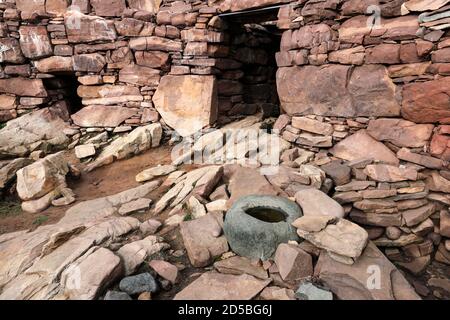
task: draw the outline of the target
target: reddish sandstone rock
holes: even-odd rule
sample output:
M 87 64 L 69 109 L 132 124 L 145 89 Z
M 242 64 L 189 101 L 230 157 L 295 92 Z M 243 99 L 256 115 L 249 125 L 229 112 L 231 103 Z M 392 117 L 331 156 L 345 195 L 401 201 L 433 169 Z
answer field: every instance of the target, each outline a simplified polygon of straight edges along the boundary
M 16 6 L 17 8 L 21 13 L 22 18 L 26 20 L 31 18 L 34 16 L 41 16 L 45 15 L 46 11 L 45 6 L 45 0 L 35 0 L 30 2 L 29 0 L 16 0 Z
M 10 79 L 0 79 L 0 93 L 6 93 L 13 94 L 18 96 L 37 97 L 43 97 L 41 98 L 47 97 L 47 92 L 45 88 L 41 79 L 12 78 Z
M 139 51 L 135 53 L 136 61 L 137 64 L 143 66 L 153 68 L 160 68 L 166 66 L 169 60 L 169 54 L 159 51 L 155 51 L 147 52 L 143 51 Z
M 365 130 L 361 130 L 353 135 L 345 139 L 336 145 L 329 151 L 336 157 L 350 161 L 362 159 L 371 159 L 380 161 L 391 164 L 398 165 L 399 161 L 393 152 L 380 142 L 374 140 Z
M 332 259 L 328 253 L 322 251 L 315 269 L 315 274 L 339 299 L 348 300 L 420 300 L 420 298 L 416 293 L 412 287 L 400 272 L 383 254 L 371 241 L 361 255 L 352 266 L 339 263 Z M 376 272 L 381 276 L 379 283 L 381 289 L 371 290 L 367 286 L 372 282 L 368 282 L 370 275 Z M 379 266 L 376 270 L 374 266 Z
M 369 35 L 371 31 L 371 27 L 367 23 L 368 21 L 367 16 L 357 16 L 347 20 L 343 23 L 339 29 L 339 40 L 343 42 L 359 44 L 363 44 L 364 38 L 365 36 Z
M 126 36 L 134 37 L 140 35 L 144 28 L 145 22 L 143 21 L 131 18 L 125 18 L 119 21 L 115 21 L 115 26 L 117 31 L 119 35 Z M 147 27 L 145 31 L 144 29 L 144 33 L 150 33 L 146 35 L 151 35 L 153 32 L 155 27 L 153 25 L 147 24 L 148 28 Z
M 409 11 L 417 11 L 419 12 L 433 10 L 437 10 L 449 2 L 446 0 L 414 0 L 412 1 L 406 1 L 405 6 Z
M 274 258 L 275 263 L 278 268 L 281 278 L 286 281 L 294 281 L 311 276 L 313 274 L 313 270 L 312 257 L 307 253 L 297 246 L 288 244 L 280 244 L 277 249 Z
M 176 283 L 178 278 L 178 268 L 174 265 L 165 261 L 161 260 L 153 260 L 149 262 L 149 266 L 155 270 L 161 277 L 171 282 L 172 283 Z
M 161 0 L 127 0 L 127 2 L 130 8 L 140 10 L 147 11 L 152 13 L 156 13 L 159 9 L 162 2 Z
M 35 62 L 35 66 L 38 70 L 38 71 L 43 73 L 62 72 L 68 72 L 73 71 L 73 61 L 72 57 L 68 57 L 52 56 L 53 57 L 46 58 Z
M 446 63 L 450 62 L 450 48 L 445 48 L 433 52 L 432 55 L 432 61 L 436 63 Z
M 130 65 L 120 70 L 119 79 L 122 82 L 128 83 L 141 86 L 150 86 L 157 87 L 159 84 L 161 79 L 159 70 L 141 66 L 137 65 Z
M 8 49 L 8 50 L 4 51 L 0 56 L 0 62 L 5 63 L 11 63 L 15 64 L 19 63 L 23 63 L 25 62 L 25 58 L 22 53 L 20 45 L 18 40 L 13 38 L 0 38 L 0 45 Z
M 434 44 L 432 42 L 419 39 L 415 40 L 415 41 L 417 53 L 420 57 L 423 57 L 429 54 L 433 48 Z
M 302 67 L 280 68 L 277 73 L 277 85 L 282 107 L 289 115 L 302 115 L 313 114 L 329 116 L 351 117 L 360 116 L 399 116 L 400 107 L 396 99 L 396 88 L 387 74 L 387 69 L 383 66 L 375 65 L 355 67 L 351 73 L 351 67 L 339 65 L 328 65 L 322 67 L 308 66 Z
M 23 53 L 25 57 L 32 59 L 36 59 L 46 57 L 52 55 L 53 51 L 48 34 L 46 26 L 23 26 L 19 28 L 20 38 L 20 45 Z
M 352 48 L 335 51 L 330 52 L 328 56 L 328 60 L 331 62 L 337 62 L 341 64 L 346 64 L 361 65 L 364 63 L 365 55 L 365 48 L 362 46 Z
M 450 181 L 441 176 L 438 172 L 434 171 L 433 170 L 430 177 L 428 177 L 427 182 L 427 187 L 432 191 L 447 193 L 450 193 Z
M 439 126 L 437 131 L 433 136 L 430 146 L 430 153 L 434 156 L 440 157 L 442 159 L 446 161 L 450 161 L 450 136 L 446 133 L 448 133 L 447 129 L 450 129 L 450 126 L 449 126 L 443 125 L 445 126 Z
M 349 0 L 345 2 L 344 2 L 342 6 L 342 14 L 345 15 L 366 14 L 367 12 L 368 7 L 372 5 L 379 5 L 380 0 Z
M 97 53 L 92 53 L 94 54 L 85 54 L 77 55 L 73 56 L 73 67 L 75 71 L 86 72 L 95 72 L 97 73 L 101 71 L 105 65 L 106 64 L 106 60 L 101 54 Z
M 404 40 L 413 39 L 417 38 L 417 33 L 419 30 L 419 20 L 417 16 L 413 15 L 409 15 L 405 16 L 389 19 L 381 19 L 381 29 L 384 29 L 385 31 L 381 37 L 384 39 L 395 40 Z M 375 32 L 379 32 L 379 30 L 375 30 Z
M 416 63 L 421 61 L 421 59 L 418 54 L 418 51 L 416 47 L 415 43 L 407 43 L 409 44 L 405 44 L 401 45 L 400 50 L 400 59 L 402 63 Z
M 118 126 L 126 120 L 136 114 L 136 110 L 124 107 L 116 106 L 102 106 L 98 105 L 96 106 L 89 106 L 82 109 L 78 112 L 76 114 L 72 115 L 72 119 L 76 125 L 83 127 L 114 127 Z
M 292 32 L 288 31 L 284 33 L 281 42 L 281 47 L 282 51 L 287 51 L 287 50 L 307 48 L 310 49 L 319 45 L 324 42 L 332 41 L 333 37 L 332 30 L 328 25 L 324 24 L 318 24 L 314 25 L 308 25 L 301 28 Z
M 371 48 L 366 49 L 366 56 L 365 61 L 369 64 L 396 64 L 400 63 L 400 45 L 396 44 L 381 44 Z
M 222 234 L 223 217 L 211 213 L 195 220 L 183 222 L 180 225 L 180 232 L 184 242 L 191 264 L 195 267 L 203 267 L 207 266 L 214 261 L 213 260 L 229 250 L 227 239 Z
M 61 16 L 66 12 L 68 7 L 70 3 L 68 0 L 47 0 L 45 4 L 47 13 L 56 16 Z
M 262 266 L 258 264 L 246 257 L 235 256 L 230 258 L 223 260 L 214 263 L 214 268 L 221 273 L 226 274 L 233 274 L 237 275 L 246 274 L 251 275 L 257 278 L 264 280 L 269 278 L 268 273 Z
M 441 210 L 440 213 L 440 234 L 445 237 L 450 237 L 450 213 L 446 210 Z
M 411 152 L 410 150 L 406 148 L 401 148 L 397 153 L 397 157 L 401 160 L 407 161 L 413 163 L 424 166 L 425 167 L 433 169 L 441 169 L 445 166 L 442 160 L 432 157 L 429 156 Z
M 368 165 L 364 172 L 373 180 L 381 182 L 398 182 L 402 181 L 413 180 L 413 181 L 417 180 L 418 175 L 417 171 L 412 168 L 400 168 L 396 166 L 386 165 L 381 164 L 377 165 Z
M 111 0 L 107 1 L 101 0 L 90 0 L 90 2 L 93 7 L 96 14 L 96 15 L 106 17 L 112 17 L 121 16 L 122 13 L 126 8 L 125 0 Z
M 159 51 L 172 52 L 170 51 L 178 52 L 182 52 L 182 42 L 155 36 L 150 37 L 142 37 L 131 39 L 129 45 L 131 49 L 136 51 L 139 50 Z
M 72 43 L 83 43 L 95 41 L 111 41 L 116 40 L 117 36 L 114 26 L 114 21 L 108 21 L 100 17 L 84 15 L 78 11 L 69 11 L 64 15 L 64 19 L 68 40 Z
M 194 134 L 207 126 L 212 124 L 217 120 L 218 104 L 216 80 L 211 76 L 198 76 L 194 75 L 178 76 L 172 76 L 168 75 L 163 77 L 153 98 L 155 107 L 161 115 L 165 122 L 183 136 L 188 136 Z
M 228 170 L 226 179 L 229 179 L 229 186 L 228 188 L 231 195 L 230 199 L 228 202 L 227 206 L 230 207 L 239 199 L 245 196 L 258 194 L 259 195 L 277 196 L 279 193 L 258 170 L 250 168 L 245 168 L 238 165 L 232 165 L 227 168 Z
M 427 144 L 432 134 L 434 127 L 433 125 L 420 124 L 416 124 L 412 122 L 399 119 L 379 119 L 375 120 L 371 120 L 367 129 L 367 132 L 378 141 L 388 141 L 400 147 L 422 147 Z
M 8 110 L 15 109 L 17 106 L 17 98 L 13 96 L 5 95 L 0 95 L 0 110 Z
M 404 86 L 403 93 L 402 114 L 404 118 L 417 123 L 432 123 L 436 122 L 445 123 L 450 123 L 450 77 L 445 77 L 440 79 L 431 81 L 409 84 Z
M 431 64 L 431 62 L 425 62 L 421 63 L 415 63 L 407 64 L 393 65 L 388 67 L 389 76 L 392 78 L 398 78 L 410 76 L 419 76 L 425 74 L 429 68 Z
M 284 3 L 290 2 L 290 0 L 243 0 L 239 1 L 229 0 L 216 0 L 212 3 L 219 5 L 222 11 L 240 11 L 250 9 L 258 8 L 264 6 L 274 5 Z
M 261 280 L 246 274 L 240 276 L 223 274 L 212 272 L 205 273 L 184 289 L 175 296 L 174 300 L 250 300 L 263 290 L 273 280 Z

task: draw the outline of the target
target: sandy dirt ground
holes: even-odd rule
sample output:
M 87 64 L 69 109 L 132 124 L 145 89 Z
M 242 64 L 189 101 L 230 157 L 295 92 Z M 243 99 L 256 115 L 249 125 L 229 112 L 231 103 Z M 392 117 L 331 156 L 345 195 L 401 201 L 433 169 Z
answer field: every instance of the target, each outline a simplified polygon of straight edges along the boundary
M 148 168 L 159 165 L 171 164 L 171 149 L 168 145 L 159 148 L 150 150 L 142 154 L 126 160 L 118 161 L 108 166 L 103 167 L 88 173 L 83 173 L 79 180 L 68 179 L 69 187 L 73 189 L 77 197 L 77 202 L 72 205 L 80 202 L 115 194 L 125 190 L 139 186 L 134 177 L 140 172 Z M 12 232 L 20 230 L 33 229 L 40 225 L 57 223 L 71 206 L 61 207 L 52 207 L 38 214 L 34 214 L 23 212 L 20 208 L 20 201 L 15 197 L 6 197 L 6 199 L 0 199 L 0 205 L 2 208 L 2 213 L 0 216 L 0 234 Z M 86 164 L 81 163 L 74 157 L 73 152 L 68 151 L 67 156 L 71 162 L 76 164 L 81 170 Z M 161 187 L 151 195 L 152 200 L 158 200 L 165 191 Z M 149 214 L 135 216 L 140 220 L 144 221 L 149 218 Z M 185 168 L 181 167 L 182 170 L 189 170 L 189 167 Z

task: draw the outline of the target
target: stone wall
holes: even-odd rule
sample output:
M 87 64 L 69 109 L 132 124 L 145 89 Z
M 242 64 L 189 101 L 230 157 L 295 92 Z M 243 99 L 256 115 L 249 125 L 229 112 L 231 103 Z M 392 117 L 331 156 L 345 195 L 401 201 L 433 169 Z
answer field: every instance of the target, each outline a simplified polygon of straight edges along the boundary
M 448 9 L 446 1 L 362 1 L 358 0 L 296 1 L 239 1 L 219 0 L 213 1 L 101 0 L 42 0 L 33 2 L 8 0 L 0 4 L 2 16 L 0 26 L 1 58 L 0 91 L 0 122 L 5 122 L 35 109 L 50 106 L 83 133 L 88 129 L 127 132 L 134 127 L 160 121 L 184 136 L 192 134 L 204 127 L 229 122 L 234 116 L 250 114 L 262 110 L 269 115 L 276 114 L 278 100 L 268 93 L 270 84 L 268 61 L 274 58 L 266 49 L 268 37 L 263 32 L 218 17 L 219 13 L 259 8 L 271 5 L 290 4 L 279 9 L 276 32 L 282 35 L 280 49 L 276 54 L 278 94 L 282 110 L 290 115 L 314 115 L 349 118 L 364 117 L 402 117 L 417 123 L 440 123 L 446 125 L 449 121 L 449 33 L 445 19 Z M 432 153 L 447 160 L 447 126 L 439 127 L 431 145 Z M 73 77 L 79 82 L 77 93 L 82 102 L 81 110 L 73 96 Z M 234 30 L 239 29 L 243 31 L 238 37 Z
M 34 1 L 32 6 L 28 1 L 18 1 L 1 2 L 0 40 L 2 49 L 0 89 L 1 97 L 0 122 L 8 121 L 36 109 L 49 106 L 58 109 L 67 121 L 70 115 L 75 128 L 98 128 L 110 130 L 129 131 L 133 127 L 159 121 L 159 115 L 152 101 L 153 96 L 160 83 L 163 96 L 165 83 L 171 82 L 169 74 L 183 76 L 188 88 L 195 83 L 201 93 L 206 86 L 211 86 L 210 97 L 203 102 L 218 100 L 212 93 L 217 91 L 215 80 L 211 77 L 191 77 L 190 74 L 212 74 L 203 67 L 209 61 L 200 61 L 198 68 L 190 57 L 182 55 L 189 38 L 196 39 L 210 37 L 212 42 L 218 42 L 222 39 L 215 34 L 202 35 L 207 23 L 215 11 L 198 1 L 190 3 L 165 1 L 127 1 L 123 0 L 101 1 L 84 1 L 50 0 Z M 78 106 L 71 110 L 69 95 L 63 80 L 67 77 L 76 77 L 79 83 L 75 88 L 84 108 L 76 113 Z M 206 124 L 214 123 L 217 117 L 210 102 L 205 119 Z M 164 114 L 164 100 L 158 105 L 160 113 Z M 197 95 L 195 102 L 200 101 Z M 194 31 L 187 30 L 195 27 Z

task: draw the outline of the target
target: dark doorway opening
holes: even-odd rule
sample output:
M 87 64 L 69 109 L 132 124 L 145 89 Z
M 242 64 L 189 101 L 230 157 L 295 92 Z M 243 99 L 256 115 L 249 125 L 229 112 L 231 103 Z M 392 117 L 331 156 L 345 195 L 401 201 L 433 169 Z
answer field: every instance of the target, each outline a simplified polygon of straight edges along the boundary
M 71 115 L 79 111 L 82 107 L 82 99 L 78 96 L 77 89 L 79 85 L 78 81 L 76 76 L 72 74 L 58 74 L 48 78 L 44 79 L 44 84 L 47 90 L 49 98 L 49 106 L 56 109 L 62 113 L 64 119 L 70 118 L 70 114 Z
M 276 117 L 281 112 L 276 83 L 277 66 L 275 56 L 280 49 L 281 33 L 276 26 L 278 8 L 269 10 L 260 10 L 220 16 L 225 22 L 228 27 L 226 31 L 229 36 L 230 58 L 238 62 L 241 66 L 236 70 L 226 71 L 220 75 L 222 85 L 219 89 L 221 112 L 225 111 L 230 118 L 254 114 L 260 111 L 267 117 Z

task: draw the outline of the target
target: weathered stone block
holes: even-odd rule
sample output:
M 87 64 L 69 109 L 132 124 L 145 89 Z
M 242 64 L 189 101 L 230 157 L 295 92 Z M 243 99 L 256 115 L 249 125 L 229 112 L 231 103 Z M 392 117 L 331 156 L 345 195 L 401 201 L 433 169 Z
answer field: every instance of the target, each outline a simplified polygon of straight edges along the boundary
M 218 106 L 218 100 L 217 87 L 215 77 L 211 76 L 198 76 L 194 75 L 176 76 L 169 75 L 162 78 L 159 86 L 153 98 L 154 105 L 166 123 L 177 131 L 181 136 L 188 136 L 197 132 L 207 126 L 212 124 L 217 120 Z

